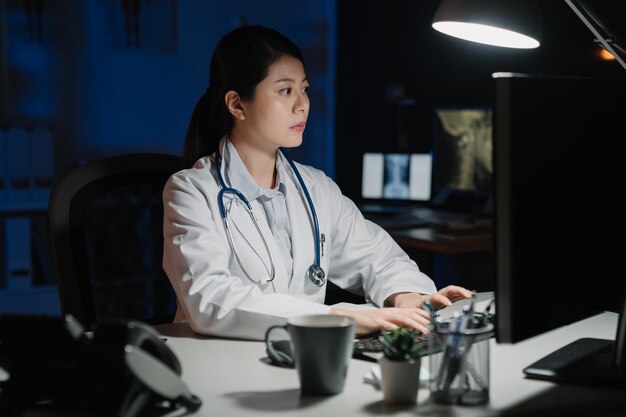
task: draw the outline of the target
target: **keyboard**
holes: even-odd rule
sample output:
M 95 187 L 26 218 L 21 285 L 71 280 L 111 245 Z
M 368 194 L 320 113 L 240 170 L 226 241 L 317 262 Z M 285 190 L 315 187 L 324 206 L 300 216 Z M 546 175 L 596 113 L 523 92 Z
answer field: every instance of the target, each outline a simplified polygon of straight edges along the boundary
M 380 332 L 376 332 L 371 334 L 355 338 L 353 344 L 353 356 L 356 358 L 368 360 L 375 360 L 383 355 L 383 350 L 382 343 L 380 340 Z M 437 352 L 431 351 L 432 347 L 429 344 L 429 339 L 433 336 L 432 332 L 427 334 L 420 334 L 417 338 L 418 342 L 423 345 L 422 356 L 424 356 Z M 488 324 L 489 323 L 494 323 L 495 319 L 495 314 L 486 314 Z M 487 337 L 493 337 L 492 333 Z
M 379 338 L 381 333 L 377 332 L 369 335 L 359 337 L 354 340 L 353 349 L 353 353 L 373 352 L 375 353 L 382 352 L 382 343 Z
M 361 359 L 370 360 L 374 361 L 383 355 L 383 350 L 382 343 L 380 340 L 380 332 L 375 333 L 355 338 L 353 345 L 353 357 Z M 428 341 L 432 334 L 420 334 L 417 339 L 419 343 L 423 345 L 422 355 L 428 355 L 429 345 Z

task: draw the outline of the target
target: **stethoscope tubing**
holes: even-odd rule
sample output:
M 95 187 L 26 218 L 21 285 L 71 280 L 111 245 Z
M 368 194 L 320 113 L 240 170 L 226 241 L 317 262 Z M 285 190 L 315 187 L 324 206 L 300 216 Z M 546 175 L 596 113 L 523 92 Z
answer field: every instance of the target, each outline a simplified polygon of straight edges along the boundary
M 320 241 L 320 237 L 318 219 L 314 205 L 311 197 L 305 184 L 303 179 L 300 174 L 294 162 L 289 158 L 285 156 L 286 159 L 290 165 L 294 174 L 295 174 L 301 187 L 301 189 L 306 199 L 310 209 L 314 225 L 314 236 L 316 253 L 315 254 L 315 266 L 321 267 Z
M 223 219 L 228 239 L 238 262 L 250 280 L 257 284 L 263 283 L 258 280 L 254 280 L 251 276 L 245 269 L 236 251 L 230 228 L 228 212 L 224 204 L 223 199 L 225 194 L 232 194 L 243 203 L 246 210 L 250 216 L 262 240 L 269 257 L 271 266 L 270 277 L 265 283 L 271 282 L 275 277 L 275 269 L 273 259 L 267 243 L 261 231 L 251 205 L 247 198 L 238 190 L 231 187 L 227 187 L 221 173 L 221 164 L 222 160 L 219 145 L 216 154 L 216 168 L 218 181 L 221 189 L 218 193 L 217 199 L 221 217 Z M 309 207 L 313 221 L 315 248 L 315 262 L 311 267 L 320 270 L 324 276 L 321 266 L 321 257 L 320 236 L 318 219 L 312 199 L 301 175 L 294 162 L 284 154 L 283 155 L 291 167 L 295 175 Z M 315 285 L 322 286 L 325 280 L 319 281 L 313 281 Z
M 252 211 L 252 207 L 247 198 L 238 190 L 231 187 L 226 187 L 225 183 L 221 174 L 221 157 L 218 148 L 216 159 L 216 168 L 219 182 L 222 188 L 218 193 L 217 199 L 221 217 L 222 217 L 228 241 L 239 264 L 248 278 L 257 285 L 264 284 L 259 280 L 253 279 L 251 274 L 246 270 L 243 263 L 235 249 L 234 241 L 230 227 L 228 212 L 224 206 L 223 199 L 225 194 L 234 194 L 240 201 L 244 203 L 244 207 L 251 219 L 257 231 L 261 237 L 264 246 L 270 261 L 269 279 L 265 280 L 265 284 L 272 282 L 275 277 L 275 266 L 271 252 L 258 224 L 256 217 Z

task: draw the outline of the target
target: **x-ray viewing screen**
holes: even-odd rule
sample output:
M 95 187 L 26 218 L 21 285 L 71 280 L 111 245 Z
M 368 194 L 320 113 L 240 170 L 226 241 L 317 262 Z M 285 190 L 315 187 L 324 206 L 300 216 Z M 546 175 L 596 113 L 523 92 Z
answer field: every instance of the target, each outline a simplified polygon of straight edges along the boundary
M 492 109 L 488 106 L 472 108 L 434 108 L 434 139 L 433 150 L 435 163 L 433 169 L 433 189 L 436 194 L 441 188 L 479 193 L 491 193 L 491 188 L 493 171 L 492 166 Z
M 409 200 L 424 201 L 430 200 L 431 194 L 432 162 L 432 156 L 428 154 L 390 153 L 365 153 L 363 157 L 362 178 L 362 198 L 369 199 Z

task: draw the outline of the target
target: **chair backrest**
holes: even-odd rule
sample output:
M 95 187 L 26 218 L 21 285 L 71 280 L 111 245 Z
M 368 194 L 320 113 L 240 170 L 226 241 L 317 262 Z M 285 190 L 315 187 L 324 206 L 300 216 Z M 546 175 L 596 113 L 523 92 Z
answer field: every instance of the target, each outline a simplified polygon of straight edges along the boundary
M 63 314 L 71 314 L 88 328 L 99 322 L 120 319 L 132 319 L 152 324 L 170 322 L 175 315 L 176 301 L 174 292 L 162 268 L 163 230 L 162 190 L 169 176 L 184 167 L 180 156 L 150 153 L 139 153 L 114 156 L 91 161 L 75 169 L 57 183 L 51 193 L 49 208 L 49 223 L 52 254 Z

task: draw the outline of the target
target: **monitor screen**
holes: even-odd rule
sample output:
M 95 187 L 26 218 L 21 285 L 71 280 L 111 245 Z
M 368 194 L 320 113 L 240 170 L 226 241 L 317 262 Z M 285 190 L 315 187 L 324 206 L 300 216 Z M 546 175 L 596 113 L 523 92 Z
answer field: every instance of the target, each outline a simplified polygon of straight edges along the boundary
M 496 281 L 496 338 L 499 343 L 514 343 L 608 310 L 619 311 L 624 296 L 626 240 L 626 204 L 622 194 L 626 188 L 626 173 L 622 151 L 623 129 L 620 122 L 626 114 L 625 82 L 592 79 L 541 77 L 510 75 L 495 77 L 494 138 L 494 211 Z M 531 368 L 540 372 L 527 376 L 551 379 L 589 379 L 588 375 L 571 377 L 542 364 Z M 606 363 L 608 376 L 614 369 L 611 363 Z
M 403 200 L 421 202 L 428 202 L 431 197 L 432 155 L 424 153 L 381 153 L 369 152 L 363 154 L 362 175 L 362 187 L 361 198 L 369 200 Z
M 433 193 L 437 199 L 455 198 L 459 200 L 465 198 L 467 206 L 464 210 L 481 211 L 485 207 L 469 207 L 473 204 L 480 206 L 486 204 L 492 190 L 492 150 L 493 146 L 492 131 L 492 106 L 486 106 L 444 107 L 439 105 L 433 109 L 433 152 L 434 156 L 433 179 Z

